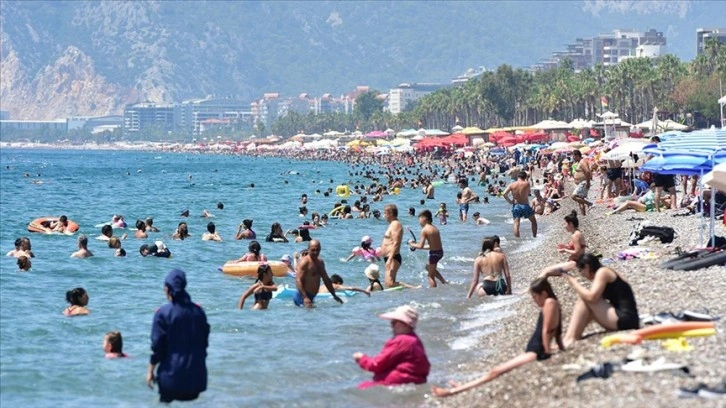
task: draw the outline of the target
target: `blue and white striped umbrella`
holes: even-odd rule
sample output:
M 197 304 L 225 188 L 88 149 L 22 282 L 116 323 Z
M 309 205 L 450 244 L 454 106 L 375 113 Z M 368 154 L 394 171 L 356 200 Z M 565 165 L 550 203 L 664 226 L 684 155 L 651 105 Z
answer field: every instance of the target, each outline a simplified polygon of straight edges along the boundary
M 686 151 L 700 151 L 715 152 L 721 150 L 726 150 L 726 130 L 713 128 L 700 130 L 689 133 L 685 133 L 671 138 L 658 144 L 659 148 L 666 152 L 673 150 Z
M 677 151 L 665 152 L 660 156 L 654 158 L 645 163 L 640 170 L 654 172 L 662 174 L 697 175 L 710 172 L 714 166 L 722 163 L 726 163 L 726 149 L 715 153 L 710 153 L 694 151 Z

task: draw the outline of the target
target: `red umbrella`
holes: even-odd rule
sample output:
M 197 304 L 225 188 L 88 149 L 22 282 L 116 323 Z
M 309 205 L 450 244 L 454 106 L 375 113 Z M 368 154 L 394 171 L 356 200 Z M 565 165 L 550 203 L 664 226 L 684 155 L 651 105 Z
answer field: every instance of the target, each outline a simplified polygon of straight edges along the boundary
M 455 134 L 439 139 L 442 142 L 459 146 L 463 146 L 467 145 L 469 140 L 467 136 L 463 134 L 459 133 Z
M 549 138 L 549 137 L 546 133 L 540 132 L 538 133 L 533 133 L 525 134 L 524 137 L 525 140 L 531 143 L 538 143 L 547 142 Z
M 507 137 L 511 137 L 515 136 L 510 133 L 503 131 L 497 131 L 491 134 L 490 134 L 489 138 L 490 142 L 495 143 L 500 139 Z

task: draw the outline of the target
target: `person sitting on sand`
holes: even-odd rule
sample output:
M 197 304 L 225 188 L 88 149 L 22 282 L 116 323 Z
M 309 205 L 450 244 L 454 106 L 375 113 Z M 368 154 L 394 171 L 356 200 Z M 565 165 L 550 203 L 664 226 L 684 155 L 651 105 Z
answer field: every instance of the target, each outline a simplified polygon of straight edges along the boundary
M 252 229 L 253 220 L 248 219 L 244 219 L 242 223 L 238 227 L 238 229 L 235 235 L 235 240 L 240 240 L 245 239 L 256 240 L 256 233 Z
M 267 257 L 261 253 L 261 245 L 256 241 L 252 241 L 248 246 L 249 252 L 238 259 L 234 262 L 267 262 Z
M 583 253 L 576 262 L 572 261 L 555 265 L 545 269 L 540 276 L 560 276 L 566 279 L 578 295 L 564 340 L 565 347 L 570 347 L 576 340 L 580 340 L 585 329 L 591 321 L 595 321 L 608 331 L 639 329 L 639 318 L 636 301 L 631 287 L 619 273 L 608 267 L 601 265 L 599 258 L 589 253 Z M 583 277 L 592 283 L 590 290 L 581 285 L 576 278 L 568 272 L 576 267 Z
M 330 276 L 330 278 L 332 285 L 336 292 L 339 291 L 350 291 L 364 293 L 370 297 L 370 292 L 369 290 L 351 286 L 344 286 L 343 278 L 340 275 L 334 274 Z M 319 288 L 318 293 L 330 293 L 324 285 Z
M 426 382 L 430 369 L 430 364 L 423 344 L 415 332 L 418 320 L 418 312 L 410 306 L 404 304 L 393 311 L 378 316 L 383 319 L 390 320 L 393 337 L 386 342 L 380 354 L 371 357 L 359 352 L 353 353 L 353 358 L 361 368 L 374 373 L 373 379 L 360 384 L 358 388 L 363 389 L 379 385 L 387 386 L 409 384 L 421 384 Z
M 148 238 L 148 234 L 146 232 L 146 224 L 145 222 L 141 220 L 137 220 L 135 225 L 136 225 L 137 230 L 134 235 L 135 235 L 135 238 L 140 239 L 144 239 Z
M 453 388 L 432 387 L 432 394 L 438 397 L 446 397 L 466 391 L 487 383 L 512 370 L 534 361 L 539 361 L 548 359 L 552 353 L 552 343 L 554 339 L 561 352 L 565 350 L 561 337 L 562 325 L 560 304 L 551 286 L 545 277 L 541 277 L 534 280 L 530 286 L 530 293 L 533 300 L 540 309 L 536 327 L 523 353 L 514 358 L 495 367 L 482 377 L 464 384 L 452 383 Z
M 78 250 L 71 255 L 72 258 L 85 258 L 92 257 L 93 253 L 87 249 L 88 242 L 88 238 L 84 235 L 80 235 L 77 240 Z
M 29 257 L 25 256 L 26 255 L 22 255 L 17 258 L 17 263 L 19 271 L 29 271 L 32 265 Z
M 89 301 L 89 297 L 87 291 L 81 287 L 76 288 L 66 292 L 66 301 L 71 305 L 64 309 L 63 314 L 67 316 L 71 316 L 86 315 L 90 313 L 90 310 L 86 308 Z
M 566 231 L 572 234 L 572 238 L 568 244 L 557 244 L 557 251 L 561 253 L 565 253 L 569 254 L 569 261 L 575 261 L 585 252 L 586 244 L 583 233 L 579 229 L 579 221 L 577 215 L 577 211 L 573 210 L 570 214 L 564 217 L 566 223 L 565 227 Z
M 207 225 L 207 232 L 204 233 L 201 238 L 204 241 L 214 241 L 221 242 L 222 240 L 221 236 L 216 232 L 216 227 L 214 223 L 210 221 Z
M 188 230 L 188 226 L 186 222 L 180 222 L 176 230 L 172 236 L 172 239 L 177 240 L 183 240 L 190 237 L 189 231 Z
M 239 309 L 243 309 L 245 301 L 249 296 L 254 294 L 255 303 L 252 309 L 255 310 L 263 310 L 268 308 L 269 302 L 272 297 L 272 291 L 277 291 L 277 285 L 274 283 L 272 270 L 268 264 L 264 263 L 259 265 L 257 272 L 257 278 L 255 281 L 239 299 L 237 307 Z
M 103 345 L 103 349 L 105 353 L 105 358 L 109 359 L 124 358 L 129 356 L 123 352 L 123 339 L 121 333 L 118 331 L 113 331 L 111 332 L 107 332 L 104 338 Z
M 475 291 L 482 297 L 488 295 L 500 295 L 511 294 L 512 285 L 508 262 L 504 253 L 498 247 L 496 240 L 492 237 L 486 237 L 482 243 L 482 249 L 479 255 L 474 261 L 472 281 L 467 295 L 467 299 L 471 297 Z M 481 285 L 479 283 L 479 276 L 483 276 L 483 281 Z
M 618 214 L 626 210 L 631 209 L 635 210 L 638 212 L 648 212 L 654 210 L 655 196 L 655 184 L 651 184 L 651 189 L 636 200 L 628 200 L 611 212 L 605 214 L 607 215 Z M 670 209 L 670 197 L 662 197 L 660 203 Z

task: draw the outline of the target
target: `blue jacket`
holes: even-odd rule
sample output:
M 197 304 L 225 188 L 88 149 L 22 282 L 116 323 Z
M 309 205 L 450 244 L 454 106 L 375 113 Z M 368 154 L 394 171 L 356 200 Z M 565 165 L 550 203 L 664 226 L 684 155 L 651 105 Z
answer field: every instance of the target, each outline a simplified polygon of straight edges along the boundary
M 190 394 L 199 393 L 206 390 L 207 385 L 206 352 L 210 330 L 205 313 L 201 307 L 193 303 L 187 292 L 183 289 L 172 292 L 172 301 L 157 310 L 154 316 L 151 333 L 151 344 L 152 354 L 150 358 L 150 364 L 159 364 L 156 375 L 160 393 L 181 393 Z

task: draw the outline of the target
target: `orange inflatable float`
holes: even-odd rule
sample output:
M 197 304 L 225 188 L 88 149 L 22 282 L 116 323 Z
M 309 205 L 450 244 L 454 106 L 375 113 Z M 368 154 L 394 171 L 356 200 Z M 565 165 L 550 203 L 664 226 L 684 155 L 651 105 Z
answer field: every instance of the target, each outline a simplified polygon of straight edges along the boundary
M 59 221 L 59 217 L 49 216 L 47 217 L 42 217 L 34 220 L 30 222 L 27 228 L 29 232 L 33 232 L 45 234 L 53 233 L 48 231 L 51 225 L 58 221 Z M 66 233 L 69 234 L 75 233 L 79 229 L 79 225 L 73 221 L 69 219 L 66 229 Z

